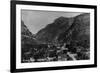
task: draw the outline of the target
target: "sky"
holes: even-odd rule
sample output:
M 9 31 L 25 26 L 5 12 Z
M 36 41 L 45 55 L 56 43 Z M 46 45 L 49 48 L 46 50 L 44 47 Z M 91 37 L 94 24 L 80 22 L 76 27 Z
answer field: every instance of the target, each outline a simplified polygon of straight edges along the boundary
M 57 18 L 62 17 L 60 16 L 66 17 L 70 17 L 68 18 L 76 16 L 82 13 L 78 12 L 63 12 L 49 11 L 44 11 L 30 10 L 21 10 L 21 21 L 22 19 L 24 23 L 30 31 L 34 34 L 36 34 L 39 30 L 43 28 L 47 25 L 51 23 L 53 23 L 53 21 Z

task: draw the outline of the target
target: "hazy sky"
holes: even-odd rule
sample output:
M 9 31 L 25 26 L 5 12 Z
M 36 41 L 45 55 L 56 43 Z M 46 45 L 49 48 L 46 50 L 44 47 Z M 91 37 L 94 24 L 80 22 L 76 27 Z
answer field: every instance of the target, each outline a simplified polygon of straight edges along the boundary
M 23 18 L 21 18 L 24 22 L 24 23 L 33 34 L 37 33 L 40 29 L 44 28 L 46 25 L 51 23 L 57 18 L 62 16 L 67 17 L 73 17 L 78 15 L 82 13 L 80 13 L 76 12 L 78 13 L 74 12 L 61 12 L 47 11 L 43 11 L 29 10 L 21 10 L 21 17 Z

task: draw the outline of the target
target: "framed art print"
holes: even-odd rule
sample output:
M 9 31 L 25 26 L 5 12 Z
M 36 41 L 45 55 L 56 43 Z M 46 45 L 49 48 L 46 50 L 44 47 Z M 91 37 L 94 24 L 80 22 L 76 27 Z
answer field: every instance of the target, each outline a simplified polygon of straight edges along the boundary
M 36 71 L 51 70 L 68 69 L 85 68 L 96 67 L 97 65 L 97 7 L 92 5 L 83 5 L 71 4 L 51 3 L 42 2 L 22 1 L 11 1 L 11 72 L 17 72 Z

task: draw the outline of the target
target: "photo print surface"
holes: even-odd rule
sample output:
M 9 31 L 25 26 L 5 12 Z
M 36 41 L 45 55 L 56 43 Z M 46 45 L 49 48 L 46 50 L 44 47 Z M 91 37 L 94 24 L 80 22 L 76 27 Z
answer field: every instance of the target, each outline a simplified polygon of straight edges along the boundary
M 37 10 L 33 10 L 21 9 L 21 63 L 26 63 L 43 62 L 52 62 L 63 61 L 75 61 L 86 60 L 90 60 L 90 49 L 91 51 L 90 44 L 90 13 L 80 12 L 70 12 L 64 11 L 66 12 L 60 11 L 55 11 Z

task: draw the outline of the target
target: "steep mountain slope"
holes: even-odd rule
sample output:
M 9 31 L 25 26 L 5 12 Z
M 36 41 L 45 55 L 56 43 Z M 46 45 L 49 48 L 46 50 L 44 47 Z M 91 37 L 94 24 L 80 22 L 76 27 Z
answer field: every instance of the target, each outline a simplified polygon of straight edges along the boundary
M 63 33 L 61 33 L 58 39 L 60 41 L 65 42 L 68 43 L 66 42 L 70 43 L 75 42 L 73 43 L 77 42 L 77 43 L 81 45 L 79 46 L 88 47 L 89 47 L 90 39 L 90 15 L 87 13 L 83 14 L 80 15 L 75 17 L 74 20 L 74 21 L 70 28 Z
M 24 61 L 22 60 L 27 59 L 31 58 L 29 57 L 33 55 L 31 54 L 32 50 L 34 50 L 35 44 L 36 46 L 39 42 L 35 39 L 33 34 L 31 33 L 27 27 L 27 25 L 26 27 L 23 21 L 21 21 L 21 60 L 22 64 Z
M 68 43 L 77 42 L 83 46 L 85 45 L 89 47 L 90 37 L 90 17 L 89 13 L 83 13 L 85 14 L 81 14 L 77 16 L 72 18 L 60 17 L 56 19 L 53 23 L 49 24 L 44 28 L 39 31 L 36 35 L 36 38 L 41 41 L 44 42 L 48 43 L 49 42 L 54 43 L 52 42 L 57 42 Z
M 26 44 L 37 44 L 37 42 L 33 35 L 28 29 L 25 25 L 23 21 L 21 21 L 21 43 L 25 45 Z
M 43 29 L 40 30 L 36 35 L 36 37 L 37 39 L 47 43 L 50 42 L 55 42 L 57 39 L 59 35 L 60 34 L 67 30 L 71 25 L 72 24 L 74 19 L 72 18 L 60 17 L 56 19 L 53 23 L 49 24 Z

